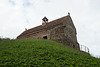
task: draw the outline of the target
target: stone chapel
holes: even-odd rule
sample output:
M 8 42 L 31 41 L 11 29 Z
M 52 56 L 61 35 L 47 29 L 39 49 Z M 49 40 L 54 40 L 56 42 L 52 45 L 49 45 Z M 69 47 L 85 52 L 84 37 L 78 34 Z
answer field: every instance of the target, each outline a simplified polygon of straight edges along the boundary
M 44 17 L 42 20 L 42 24 L 38 26 L 27 30 L 27 29 L 18 36 L 17 39 L 24 39 L 29 38 L 42 39 L 46 39 L 55 41 L 61 43 L 65 45 L 67 45 L 73 48 L 80 50 L 80 47 L 77 41 L 77 35 L 76 37 L 77 34 L 76 29 L 71 18 L 70 14 L 68 12 L 68 15 L 57 19 L 49 22 L 48 21 L 47 17 Z

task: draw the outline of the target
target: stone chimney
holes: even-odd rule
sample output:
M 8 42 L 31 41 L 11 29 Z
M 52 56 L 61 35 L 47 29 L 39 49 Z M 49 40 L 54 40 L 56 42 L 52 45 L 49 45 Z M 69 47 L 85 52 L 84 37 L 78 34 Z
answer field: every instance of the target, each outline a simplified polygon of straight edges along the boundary
M 48 22 L 48 20 L 45 16 L 42 20 L 42 24 L 43 26 L 47 24 L 46 23 Z

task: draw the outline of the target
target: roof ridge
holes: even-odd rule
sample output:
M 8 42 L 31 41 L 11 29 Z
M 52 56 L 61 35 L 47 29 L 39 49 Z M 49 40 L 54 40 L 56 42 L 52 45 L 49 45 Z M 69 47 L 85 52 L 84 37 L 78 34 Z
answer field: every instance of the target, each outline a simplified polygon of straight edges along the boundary
M 64 16 L 60 18 L 47 22 L 47 24 L 52 22 L 53 24 L 53 22 L 61 19 L 67 17 L 69 17 L 69 15 L 65 16 Z M 40 26 L 41 26 L 43 25 L 40 25 L 33 27 L 27 30 L 30 30 L 34 28 L 36 28 Z
M 64 16 L 60 18 L 53 20 L 47 23 L 53 22 L 57 20 L 59 20 L 66 17 L 69 17 L 69 15 L 65 16 Z

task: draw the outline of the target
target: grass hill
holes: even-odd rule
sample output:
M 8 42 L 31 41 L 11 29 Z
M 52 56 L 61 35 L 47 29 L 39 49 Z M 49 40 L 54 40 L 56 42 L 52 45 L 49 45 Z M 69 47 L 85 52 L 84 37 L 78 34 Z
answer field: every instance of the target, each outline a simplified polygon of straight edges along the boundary
M 65 46 L 59 43 L 53 42 L 55 41 L 45 40 L 30 39 L 26 40 L 8 40 L 4 39 L 6 40 L 0 40 L 0 67 L 100 67 L 100 59 L 98 58 L 93 57 L 88 54 L 83 53 L 71 48 L 67 46 Z

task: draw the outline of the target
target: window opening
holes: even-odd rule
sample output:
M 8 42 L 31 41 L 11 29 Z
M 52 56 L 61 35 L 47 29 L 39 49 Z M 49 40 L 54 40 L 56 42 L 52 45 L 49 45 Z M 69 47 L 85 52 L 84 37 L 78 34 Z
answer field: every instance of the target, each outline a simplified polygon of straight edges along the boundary
M 43 36 L 43 39 L 47 39 L 47 36 Z
M 73 45 L 73 48 L 75 48 L 75 45 Z

